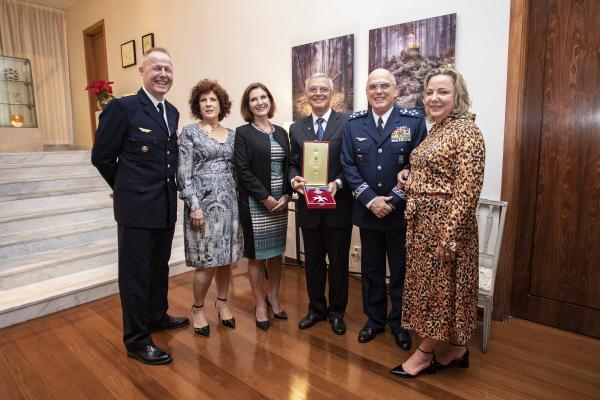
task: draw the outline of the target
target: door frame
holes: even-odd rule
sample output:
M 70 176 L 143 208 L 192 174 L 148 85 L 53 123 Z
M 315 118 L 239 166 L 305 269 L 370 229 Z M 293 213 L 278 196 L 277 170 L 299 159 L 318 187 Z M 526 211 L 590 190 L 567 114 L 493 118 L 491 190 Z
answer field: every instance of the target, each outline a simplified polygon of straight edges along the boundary
M 105 43 L 105 50 L 106 48 L 106 41 L 104 25 L 104 21 L 103 19 L 87 28 L 83 32 L 84 49 L 86 72 L 86 78 L 88 83 L 92 81 L 97 76 L 96 69 L 96 60 L 94 59 L 93 44 L 93 37 L 99 33 L 101 33 Z M 95 138 L 96 124 L 96 114 L 97 108 L 95 96 L 88 90 L 88 97 L 90 124 L 91 128 L 92 144 Z
M 501 200 L 508 202 L 508 207 L 495 287 L 493 318 L 500 321 L 505 321 L 510 314 L 517 239 L 519 202 L 522 196 L 520 189 L 522 187 L 520 178 L 523 166 L 520 157 L 524 132 L 524 101 L 526 81 L 527 39 L 529 24 L 529 18 L 530 0 L 511 0 L 510 12 L 508 61 L 504 139 L 502 180 L 501 187 Z

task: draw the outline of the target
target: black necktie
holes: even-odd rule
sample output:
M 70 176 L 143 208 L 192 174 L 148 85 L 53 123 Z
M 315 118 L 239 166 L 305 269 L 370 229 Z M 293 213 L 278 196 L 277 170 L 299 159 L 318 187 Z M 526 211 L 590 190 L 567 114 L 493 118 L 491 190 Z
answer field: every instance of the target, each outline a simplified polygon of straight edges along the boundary
M 381 117 L 379 117 L 378 122 L 378 126 L 377 128 L 380 134 L 383 133 L 384 129 L 383 121 Z
M 158 103 L 157 105 L 161 119 L 161 120 L 163 123 L 163 127 L 165 127 L 167 131 L 167 134 L 170 134 L 168 127 L 166 124 L 164 116 L 164 110 L 163 105 L 162 103 Z

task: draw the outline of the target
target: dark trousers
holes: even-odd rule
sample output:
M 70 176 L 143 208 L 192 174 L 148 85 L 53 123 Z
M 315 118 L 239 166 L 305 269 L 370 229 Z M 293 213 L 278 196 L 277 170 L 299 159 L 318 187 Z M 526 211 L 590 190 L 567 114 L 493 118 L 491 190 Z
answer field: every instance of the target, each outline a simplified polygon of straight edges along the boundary
M 123 339 L 127 350 L 135 350 L 153 343 L 149 331 L 149 327 L 156 325 L 166 316 L 168 305 L 167 295 L 168 289 L 168 277 L 169 271 L 168 262 L 170 258 L 174 227 L 163 229 L 143 229 L 126 226 L 118 225 L 118 279 L 122 309 L 124 332 Z
M 406 257 L 405 240 L 406 229 L 405 225 L 400 229 L 382 231 L 360 228 L 361 248 L 361 262 L 362 284 L 363 310 L 368 317 L 367 326 L 376 329 L 384 328 L 387 322 L 395 335 L 402 332 L 401 322 L 402 312 L 402 298 L 404 286 Z M 389 289 L 392 309 L 387 316 L 386 273 L 386 254 L 390 272 L 390 280 Z
M 305 257 L 305 270 L 309 303 L 308 312 L 318 318 L 335 317 L 343 318 L 348 300 L 348 281 L 349 253 L 352 230 L 352 226 L 340 228 L 331 228 L 322 220 L 317 228 L 302 228 Z M 325 296 L 325 287 L 328 279 L 329 289 L 329 307 L 327 307 L 327 300 Z M 326 254 L 329 261 L 329 267 L 326 262 Z

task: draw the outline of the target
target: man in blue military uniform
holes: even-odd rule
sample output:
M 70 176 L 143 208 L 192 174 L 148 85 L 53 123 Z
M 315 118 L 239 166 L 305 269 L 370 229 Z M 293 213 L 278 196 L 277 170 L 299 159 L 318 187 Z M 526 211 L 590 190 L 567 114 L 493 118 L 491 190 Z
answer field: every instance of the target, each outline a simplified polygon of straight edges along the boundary
M 112 100 L 101 114 L 92 152 L 92 162 L 113 190 L 114 213 L 118 226 L 118 277 L 124 328 L 123 338 L 128 355 L 147 364 L 156 365 L 170 363 L 172 356 L 154 344 L 150 332 L 159 330 L 183 327 L 189 324 L 188 317 L 174 317 L 167 314 L 168 304 L 168 266 L 177 215 L 177 205 L 175 176 L 178 160 L 177 130 L 179 114 L 176 108 L 164 98 L 173 82 L 173 65 L 167 50 L 160 48 L 153 48 L 144 55 L 139 71 L 144 83 L 136 95 Z
M 405 194 L 396 185 L 397 174 L 408 166 L 410 153 L 427 135 L 425 120 L 419 111 L 403 109 L 394 106 L 397 90 L 394 76 L 387 69 L 376 69 L 369 75 L 366 90 L 370 110 L 355 113 L 350 116 L 345 129 L 342 147 L 341 160 L 346 180 L 353 192 L 355 203 L 353 210 L 353 223 L 360 228 L 363 310 L 369 318 L 357 337 L 359 342 L 365 343 L 374 339 L 377 334 L 383 331 L 386 324 L 390 326 L 398 346 L 407 351 L 411 346 L 410 334 L 401 327 L 402 301 L 406 259 L 405 242 L 406 229 L 404 220 Z M 386 254 L 390 272 L 389 289 L 392 307 L 387 314 L 386 275 Z

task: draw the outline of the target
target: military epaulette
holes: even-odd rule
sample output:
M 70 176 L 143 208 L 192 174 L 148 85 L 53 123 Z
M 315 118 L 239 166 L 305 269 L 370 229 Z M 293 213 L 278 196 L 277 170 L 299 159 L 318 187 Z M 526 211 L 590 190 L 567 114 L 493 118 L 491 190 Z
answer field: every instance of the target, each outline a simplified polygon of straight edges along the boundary
M 423 116 L 423 111 L 419 108 L 400 108 L 399 111 L 400 115 L 404 116 L 419 117 Z
M 350 120 L 365 116 L 368 112 L 368 110 L 361 110 L 363 111 L 358 111 L 351 114 L 348 118 L 348 120 Z

